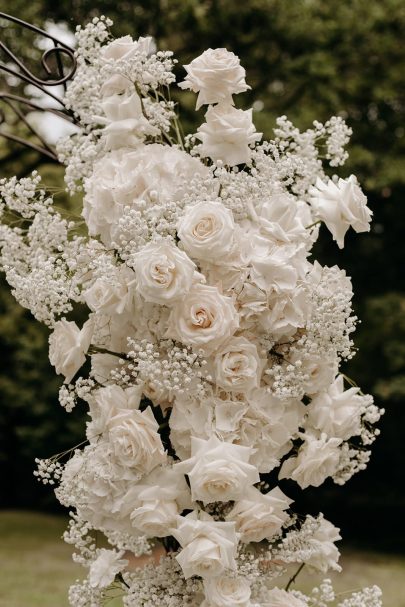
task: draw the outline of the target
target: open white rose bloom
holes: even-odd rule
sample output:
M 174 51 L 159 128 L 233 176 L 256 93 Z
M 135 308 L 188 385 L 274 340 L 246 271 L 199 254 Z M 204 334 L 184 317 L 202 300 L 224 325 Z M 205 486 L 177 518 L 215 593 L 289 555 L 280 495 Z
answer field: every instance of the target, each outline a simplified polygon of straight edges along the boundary
M 75 546 L 75 559 L 89 572 L 86 579 L 70 588 L 69 599 L 72 607 L 94 607 L 106 604 L 112 595 L 121 595 L 124 607 L 311 607 L 380 607 L 381 592 L 376 586 L 336 598 L 328 578 L 308 596 L 297 590 L 296 570 L 339 571 L 338 529 L 323 517 L 295 512 L 290 494 L 328 482 L 343 484 L 367 465 L 381 410 L 338 370 L 341 362 L 353 356 L 352 284 L 344 269 L 322 266 L 310 256 L 322 221 L 342 248 L 346 230 L 368 231 L 371 213 L 356 178 L 327 177 L 323 169 L 344 164 L 350 130 L 339 117 L 301 133 L 284 116 L 277 121 L 273 140 L 264 141 L 253 125 L 252 111 L 234 107 L 234 95 L 249 90 L 238 57 L 225 49 L 210 49 L 189 63 L 178 96 L 198 94 L 196 105 L 206 108 L 205 121 L 194 135 L 183 136 L 176 104 L 170 101 L 169 88 L 176 89 L 172 53 L 155 51 L 152 39 L 110 38 L 110 20 L 102 18 L 77 31 L 77 71 L 64 100 L 82 126 L 80 131 L 58 143 L 59 159 L 65 165 L 67 190 L 84 194 L 79 214 L 60 213 L 38 175 L 1 181 L 1 264 L 17 300 L 50 328 L 50 361 L 64 379 L 59 400 L 69 413 L 78 400 L 88 404 L 87 442 L 67 454 L 38 462 L 37 477 L 56 486 L 57 499 L 72 512 L 65 540 Z M 149 554 L 157 542 L 167 549 L 160 561 L 135 570 L 129 563 L 134 556 Z M 97 545 L 95 531 L 109 542 Z

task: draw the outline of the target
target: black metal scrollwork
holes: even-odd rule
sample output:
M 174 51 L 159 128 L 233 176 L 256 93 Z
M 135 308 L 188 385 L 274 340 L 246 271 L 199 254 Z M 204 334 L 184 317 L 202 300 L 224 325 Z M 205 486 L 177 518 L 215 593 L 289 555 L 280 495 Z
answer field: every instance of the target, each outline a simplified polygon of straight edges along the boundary
M 62 87 L 65 91 L 68 82 L 73 78 L 77 67 L 74 49 L 47 32 L 35 26 L 13 16 L 0 12 L 0 19 L 13 23 L 51 41 L 53 46 L 44 52 L 41 59 L 41 65 L 44 71 L 44 77 L 36 76 L 12 51 L 3 41 L 0 36 L 0 53 L 6 58 L 6 62 L 0 60 L 0 72 L 4 72 L 17 78 L 18 80 L 34 86 L 43 94 L 59 104 L 60 109 L 44 107 L 31 98 L 12 94 L 8 90 L 0 91 L 0 103 L 5 108 L 0 110 L 0 136 L 30 148 L 53 160 L 57 160 L 54 149 L 43 138 L 31 123 L 27 120 L 26 115 L 29 111 L 50 112 L 73 123 L 77 122 L 72 113 L 66 109 L 62 97 L 52 90 L 52 87 Z M 25 139 L 14 134 L 6 129 L 8 116 L 18 119 L 23 123 L 34 138 Z

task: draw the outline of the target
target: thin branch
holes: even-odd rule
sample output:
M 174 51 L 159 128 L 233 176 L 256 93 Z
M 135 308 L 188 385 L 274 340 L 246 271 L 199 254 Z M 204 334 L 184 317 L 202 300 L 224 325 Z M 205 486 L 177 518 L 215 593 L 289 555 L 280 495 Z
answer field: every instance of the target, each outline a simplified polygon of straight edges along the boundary
M 288 591 L 290 587 L 295 581 L 299 574 L 301 572 L 305 565 L 305 563 L 302 563 L 299 567 L 296 572 L 290 579 L 285 588 L 286 591 Z

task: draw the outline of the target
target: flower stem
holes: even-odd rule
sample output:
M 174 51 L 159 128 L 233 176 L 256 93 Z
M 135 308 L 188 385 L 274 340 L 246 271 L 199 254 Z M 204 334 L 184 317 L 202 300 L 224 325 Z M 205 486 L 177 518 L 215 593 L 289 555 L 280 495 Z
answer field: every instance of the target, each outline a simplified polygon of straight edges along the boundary
M 299 567 L 296 572 L 290 579 L 287 584 L 285 588 L 286 591 L 288 591 L 290 587 L 295 581 L 299 574 L 301 572 L 305 565 L 305 563 L 302 563 Z

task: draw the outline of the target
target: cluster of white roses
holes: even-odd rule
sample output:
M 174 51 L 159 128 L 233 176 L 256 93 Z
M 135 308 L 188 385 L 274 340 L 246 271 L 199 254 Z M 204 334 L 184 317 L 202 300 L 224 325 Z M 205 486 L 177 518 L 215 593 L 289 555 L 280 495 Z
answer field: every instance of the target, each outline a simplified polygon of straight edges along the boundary
M 51 326 L 49 357 L 57 372 L 65 377 L 59 400 L 70 411 L 79 398 L 89 403 L 88 445 L 75 451 L 64 466 L 52 460 L 41 464 L 38 474 L 48 483 L 56 476 L 58 500 L 76 512 L 66 540 L 77 545 L 76 559 L 89 568 L 89 579 L 69 591 L 74 607 L 102 605 L 112 583 L 122 590 L 124 606 L 269 607 L 301 607 L 335 602 L 335 597 L 327 582 L 317 600 L 275 585 L 274 579 L 296 563 L 320 570 L 337 569 L 339 531 L 321 516 L 300 522 L 290 511 L 291 499 L 283 492 L 293 480 L 303 488 L 321 485 L 328 477 L 340 484 L 365 466 L 381 412 L 357 387 L 346 388 L 338 363 L 353 354 L 351 336 L 357 320 L 351 313 L 351 281 L 339 268 L 324 268 L 308 258 L 323 221 L 341 248 L 349 226 L 358 232 L 368 231 L 371 213 L 354 176 L 341 180 L 326 178 L 313 143 L 333 130 L 334 140 L 327 141 L 332 166 L 339 164 L 348 129 L 337 120 L 301 139 L 282 119 L 276 140 L 263 143 L 252 122 L 252 112 L 234 108 L 233 96 L 249 89 L 238 57 L 225 49 L 209 49 L 186 66 L 187 76 L 179 87 L 198 93 L 197 108 L 208 104 L 205 121 L 195 135 L 182 140 L 173 104 L 164 95 L 173 78 L 171 53 L 155 52 L 152 38 L 110 40 L 107 20 L 96 20 L 78 34 L 78 71 L 67 92 L 67 102 L 84 128 L 58 146 L 70 189 L 84 188 L 84 233 L 79 221 L 64 221 L 41 189 L 39 178 L 2 181 L 2 265 L 19 301 Z M 151 569 L 131 571 L 131 554 L 147 551 L 153 538 L 160 538 L 170 553 Z M 369 590 L 353 605 L 380 606 L 378 589 Z M 103 531 L 111 546 L 109 550 L 95 546 L 90 530 Z M 88 360 L 89 377 L 77 376 Z M 7 219 L 16 215 L 23 219 L 18 227 Z

